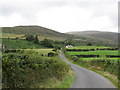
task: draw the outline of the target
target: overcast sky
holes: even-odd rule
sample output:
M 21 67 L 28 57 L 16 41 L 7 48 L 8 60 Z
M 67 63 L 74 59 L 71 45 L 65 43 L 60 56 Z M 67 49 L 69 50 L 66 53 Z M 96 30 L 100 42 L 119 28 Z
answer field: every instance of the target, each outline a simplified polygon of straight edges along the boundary
M 45 27 L 61 32 L 77 31 L 92 30 L 105 31 L 118 32 L 118 1 L 120 0 L 0 0 L 0 26 L 3 27 L 9 26 L 28 25 L 37 25 Z

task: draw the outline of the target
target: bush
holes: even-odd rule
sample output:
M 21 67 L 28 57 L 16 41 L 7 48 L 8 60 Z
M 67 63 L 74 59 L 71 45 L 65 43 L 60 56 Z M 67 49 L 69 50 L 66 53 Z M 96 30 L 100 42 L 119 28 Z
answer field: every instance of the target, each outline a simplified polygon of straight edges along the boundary
M 42 45 L 49 48 L 53 48 L 54 47 L 52 41 L 48 39 L 44 39 L 41 43 Z
M 92 43 L 87 43 L 87 46 L 92 46 Z
M 48 57 L 53 57 L 58 55 L 58 54 L 53 52 L 49 52 L 48 55 Z
M 38 36 L 36 35 L 37 36 L 31 35 L 24 35 L 26 36 L 26 40 L 31 41 L 38 44 L 39 42 Z
M 42 87 L 41 84 L 45 82 L 48 79 L 53 77 L 61 80 L 66 74 L 70 68 L 69 66 L 57 57 L 47 57 L 41 56 L 41 55 L 37 53 L 32 51 L 29 51 L 25 50 L 27 51 L 13 53 L 9 52 L 10 53 L 3 53 L 2 67 L 3 71 L 3 88 L 28 88 L 32 87 L 34 88 L 38 88 Z
M 71 59 L 75 62 L 77 62 L 79 58 L 76 56 L 72 56 Z
M 59 46 L 54 46 L 53 50 L 51 50 L 57 52 L 62 48 Z

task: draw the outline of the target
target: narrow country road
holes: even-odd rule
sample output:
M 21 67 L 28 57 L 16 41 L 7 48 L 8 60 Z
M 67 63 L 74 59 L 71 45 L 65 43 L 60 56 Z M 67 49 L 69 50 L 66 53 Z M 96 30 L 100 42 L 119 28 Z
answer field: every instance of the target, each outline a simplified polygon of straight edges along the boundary
M 70 65 L 73 70 L 75 71 L 76 75 L 75 81 L 74 82 L 71 88 L 116 88 L 109 80 L 102 76 L 94 72 L 84 68 L 80 66 L 74 64 L 68 61 L 67 60 L 65 57 L 63 52 L 60 52 L 60 56 L 66 63 Z

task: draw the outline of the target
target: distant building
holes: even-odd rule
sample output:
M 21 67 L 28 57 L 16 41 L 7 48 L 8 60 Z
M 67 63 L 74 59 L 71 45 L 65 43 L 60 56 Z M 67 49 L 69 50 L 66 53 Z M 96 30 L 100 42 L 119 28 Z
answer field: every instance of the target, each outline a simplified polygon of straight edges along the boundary
M 1 44 L 0 45 L 0 49 L 5 49 L 5 45 Z
M 70 48 L 74 46 L 72 45 L 67 45 L 66 48 Z

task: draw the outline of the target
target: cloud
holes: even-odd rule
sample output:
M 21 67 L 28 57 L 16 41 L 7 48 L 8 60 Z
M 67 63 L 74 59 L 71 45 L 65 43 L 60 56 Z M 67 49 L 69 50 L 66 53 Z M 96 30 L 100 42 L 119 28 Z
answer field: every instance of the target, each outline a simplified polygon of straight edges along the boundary
M 94 29 L 94 30 L 113 31 L 117 31 L 118 17 L 118 10 L 117 12 L 118 6 L 118 0 L 102 0 L 104 1 L 98 0 L 1 0 L 0 7 L 0 25 L 3 26 L 7 26 L 26 25 L 35 25 L 35 24 L 56 30 L 61 32 L 76 31 Z
M 100 31 L 108 30 L 109 27 L 109 30 L 113 30 L 114 25 L 112 21 L 109 16 L 105 16 L 104 14 L 104 16 L 94 17 L 94 18 L 92 17 L 93 13 L 92 11 L 82 8 L 74 7 L 59 7 L 57 8 L 51 8 L 45 11 L 40 12 L 37 14 L 38 24 L 43 26 L 46 27 L 53 28 L 51 29 L 57 30 L 62 32 L 75 31 L 92 30 L 102 30 Z M 111 28 L 113 29 L 110 29 Z
M 41 11 L 41 12 L 37 14 L 38 19 L 38 23 L 43 26 L 47 27 L 47 26 L 54 29 L 54 30 L 58 30 L 62 32 L 63 30 L 63 32 L 71 30 L 80 30 L 80 28 L 78 27 L 84 28 L 84 27 L 89 20 L 92 14 L 90 11 L 82 9 L 80 9 L 76 7 L 59 7 L 57 8 L 51 8 L 45 11 Z

